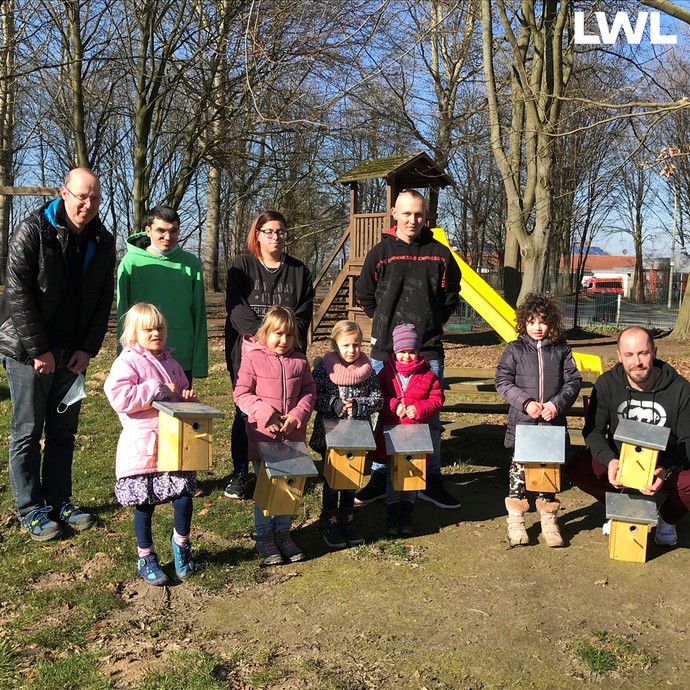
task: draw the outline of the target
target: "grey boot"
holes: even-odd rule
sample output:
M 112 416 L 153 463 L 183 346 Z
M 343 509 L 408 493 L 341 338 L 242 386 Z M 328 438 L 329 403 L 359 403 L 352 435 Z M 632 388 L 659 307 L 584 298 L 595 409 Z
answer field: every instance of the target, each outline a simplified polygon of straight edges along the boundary
M 283 564 L 283 557 L 276 543 L 274 532 L 269 532 L 265 534 L 256 536 L 255 550 L 262 558 L 262 565 L 267 566 Z

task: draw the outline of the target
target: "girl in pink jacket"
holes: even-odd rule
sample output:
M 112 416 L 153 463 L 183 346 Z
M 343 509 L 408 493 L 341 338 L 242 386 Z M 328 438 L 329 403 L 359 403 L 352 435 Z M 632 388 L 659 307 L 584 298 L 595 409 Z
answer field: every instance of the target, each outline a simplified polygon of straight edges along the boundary
M 249 441 L 249 457 L 253 462 L 255 474 L 259 471 L 259 458 L 256 443 L 267 441 L 305 441 L 308 422 L 316 400 L 316 386 L 305 355 L 293 349 L 300 344 L 297 324 L 293 311 L 281 306 L 273 306 L 267 312 L 255 336 L 244 335 L 242 346 L 242 357 L 233 391 L 235 404 L 247 415 L 247 434 Z M 291 515 L 266 517 L 255 503 L 255 516 L 256 551 L 262 557 L 264 565 L 282 564 L 285 558 L 291 562 L 303 560 L 304 554 L 290 537 Z
M 123 351 L 113 364 L 104 386 L 109 402 L 118 415 L 123 428 L 117 446 L 115 495 L 122 506 L 134 506 L 134 528 L 138 551 L 138 572 L 147 583 L 158 586 L 168 584 L 168 578 L 161 568 L 152 541 L 152 516 L 156 505 L 172 501 L 174 516 L 174 530 L 171 540 L 176 575 L 181 580 L 187 579 L 195 570 L 189 539 L 192 511 L 192 499 L 197 487 L 196 472 L 158 472 L 158 411 L 151 406 L 155 400 L 196 401 L 198 396 L 188 388 L 188 381 L 181 367 L 171 356 L 165 345 L 167 334 L 166 320 L 159 310 L 151 304 L 137 303 L 125 314 L 121 340 Z

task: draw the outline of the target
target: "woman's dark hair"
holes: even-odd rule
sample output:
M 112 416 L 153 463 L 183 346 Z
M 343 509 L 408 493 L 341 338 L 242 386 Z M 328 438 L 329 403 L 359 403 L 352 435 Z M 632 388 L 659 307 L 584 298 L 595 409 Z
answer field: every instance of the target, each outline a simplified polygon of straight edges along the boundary
M 287 229 L 287 223 L 285 218 L 282 213 L 274 210 L 266 210 L 257 215 L 253 222 L 247 237 L 247 251 L 260 260 L 262 257 L 258 234 L 259 230 L 267 223 L 271 221 L 280 221 L 284 229 Z
M 526 335 L 526 323 L 537 314 L 543 322 L 547 324 L 549 328 L 548 339 L 553 342 L 561 342 L 565 340 L 565 329 L 563 321 L 563 314 L 559 304 L 551 295 L 544 293 L 529 293 L 518 307 L 516 311 L 516 322 L 518 335 Z

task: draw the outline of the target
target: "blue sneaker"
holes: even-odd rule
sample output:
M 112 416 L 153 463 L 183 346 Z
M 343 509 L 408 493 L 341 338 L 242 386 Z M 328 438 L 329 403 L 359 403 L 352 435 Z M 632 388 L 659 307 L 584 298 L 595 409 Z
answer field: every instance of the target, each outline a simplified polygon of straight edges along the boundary
M 192 555 L 191 546 L 189 542 L 183 546 L 179 545 L 174 541 L 174 534 L 171 538 L 171 542 L 174 558 L 175 572 L 177 577 L 181 580 L 186 580 L 194 573 L 195 565 Z
M 138 558 L 138 571 L 141 576 L 148 584 L 156 586 L 161 586 L 169 584 L 169 579 L 160 567 L 156 553 L 152 552 L 148 556 Z
M 77 507 L 69 500 L 61 506 L 59 513 L 59 520 L 65 523 L 77 531 L 82 531 L 90 528 L 96 524 L 96 517 L 89 513 L 83 511 Z
M 27 531 L 31 539 L 37 541 L 45 541 L 53 539 L 61 535 L 62 531 L 61 525 L 49 518 L 49 516 L 53 509 L 51 505 L 42 508 L 36 509 L 27 515 L 21 518 L 21 524 Z

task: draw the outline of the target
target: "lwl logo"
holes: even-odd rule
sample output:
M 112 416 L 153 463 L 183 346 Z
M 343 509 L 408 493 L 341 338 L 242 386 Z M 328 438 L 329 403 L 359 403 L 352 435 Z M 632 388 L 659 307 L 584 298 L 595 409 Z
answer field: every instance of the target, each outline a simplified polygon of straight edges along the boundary
M 660 25 L 660 12 L 640 12 L 636 17 L 634 26 L 632 25 L 629 14 L 623 11 L 617 12 L 610 27 L 605 12 L 594 12 L 598 26 L 599 34 L 585 34 L 585 17 L 587 13 L 578 10 L 574 14 L 574 43 L 579 44 L 614 44 L 622 30 L 628 43 L 634 45 L 640 44 L 644 35 L 646 25 L 649 18 L 649 40 L 651 44 L 660 45 L 675 45 L 677 41 L 677 35 L 662 35 Z

